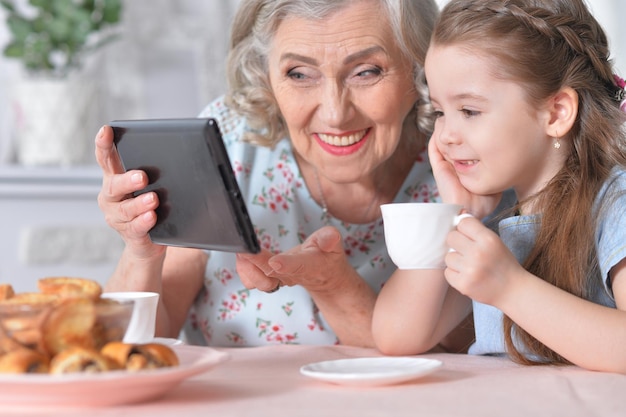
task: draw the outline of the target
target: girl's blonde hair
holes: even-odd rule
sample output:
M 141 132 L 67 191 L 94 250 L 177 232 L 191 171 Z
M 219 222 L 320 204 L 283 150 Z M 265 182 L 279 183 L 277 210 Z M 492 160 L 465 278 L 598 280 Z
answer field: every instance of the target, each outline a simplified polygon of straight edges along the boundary
M 359 1 L 369 2 L 380 7 L 381 24 L 389 23 L 402 51 L 414 64 L 415 85 L 420 97 L 413 111 L 406 118 L 413 118 L 422 132 L 429 136 L 432 131 L 432 120 L 427 97 L 427 92 L 421 73 L 432 30 L 438 13 L 438 8 L 434 0 L 243 0 L 235 17 L 231 32 L 231 47 L 227 64 L 229 91 L 226 96 L 227 105 L 246 118 L 251 130 L 244 139 L 250 142 L 271 147 L 288 135 L 287 128 L 273 95 L 269 80 L 267 59 L 272 40 L 282 20 L 288 17 L 296 17 L 308 19 L 322 19 L 339 10 Z
M 572 145 L 563 167 L 538 195 L 534 196 L 543 214 L 535 245 L 524 266 L 538 277 L 579 297 L 590 299 L 588 279 L 599 279 L 594 239 L 598 211 L 594 211 L 594 201 L 613 167 L 626 164 L 622 126 L 625 118 L 615 97 L 618 90 L 614 77 L 605 33 L 582 0 L 451 0 L 442 11 L 431 42 L 437 45 L 462 44 L 473 52 L 491 58 L 504 78 L 517 82 L 525 88 L 529 103 L 536 107 L 565 87 L 572 87 L 579 96 L 579 111 L 575 124 L 567 136 Z M 505 316 L 504 325 L 507 349 L 513 359 L 525 364 L 546 363 L 568 363 L 565 359 L 541 343 Z M 513 344 L 513 335 L 532 353 L 543 359 L 535 361 L 519 352 Z

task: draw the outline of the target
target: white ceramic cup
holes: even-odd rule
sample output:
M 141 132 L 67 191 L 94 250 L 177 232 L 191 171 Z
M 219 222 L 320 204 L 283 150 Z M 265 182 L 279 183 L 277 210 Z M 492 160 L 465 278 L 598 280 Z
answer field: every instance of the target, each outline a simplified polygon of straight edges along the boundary
M 149 343 L 155 338 L 156 315 L 159 298 L 159 294 L 155 292 L 134 292 L 104 292 L 101 297 L 117 300 L 134 300 L 134 307 L 128 327 L 123 338 L 123 342 L 128 343 Z
M 453 230 L 462 218 L 471 217 L 471 214 L 458 214 L 462 210 L 462 205 L 439 203 L 393 203 L 381 205 L 384 227 L 385 239 L 389 255 L 399 269 L 445 269 L 444 258 L 449 249 L 445 242 L 448 233 Z

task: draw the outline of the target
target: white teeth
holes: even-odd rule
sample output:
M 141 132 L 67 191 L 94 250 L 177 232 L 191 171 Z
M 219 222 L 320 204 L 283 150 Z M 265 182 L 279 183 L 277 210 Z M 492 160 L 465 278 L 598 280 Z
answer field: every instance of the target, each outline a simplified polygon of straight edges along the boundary
M 348 146 L 358 142 L 361 140 L 366 132 L 366 130 L 356 133 L 343 136 L 339 136 L 331 135 L 320 133 L 318 135 L 321 140 L 326 143 L 335 146 Z

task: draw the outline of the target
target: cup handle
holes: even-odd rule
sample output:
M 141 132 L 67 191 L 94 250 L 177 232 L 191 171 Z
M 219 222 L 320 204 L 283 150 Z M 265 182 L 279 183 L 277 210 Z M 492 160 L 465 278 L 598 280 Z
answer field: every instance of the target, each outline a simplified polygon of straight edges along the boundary
M 475 217 L 474 216 L 468 213 L 464 213 L 454 217 L 454 219 L 453 223 L 454 227 L 458 226 L 458 225 L 462 219 L 471 217 Z M 449 247 L 448 252 L 455 252 L 455 250 Z
M 461 220 L 465 218 L 474 217 L 474 216 L 468 213 L 464 213 L 454 217 L 453 225 L 456 227 L 460 222 Z

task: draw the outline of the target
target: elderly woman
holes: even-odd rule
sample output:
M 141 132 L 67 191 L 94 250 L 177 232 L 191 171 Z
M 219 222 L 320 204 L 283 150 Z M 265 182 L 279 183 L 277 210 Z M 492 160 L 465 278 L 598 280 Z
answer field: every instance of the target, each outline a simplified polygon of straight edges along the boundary
M 103 127 L 96 137 L 96 156 L 105 176 L 98 200 L 108 222 L 123 238 L 126 245 L 118 267 L 107 285 L 107 290 L 147 290 L 161 293 L 157 327 L 158 335 L 178 337 L 184 326 L 189 341 L 217 346 L 246 346 L 279 343 L 372 345 L 371 320 L 376 294 L 395 268 L 386 251 L 379 205 L 390 202 L 439 201 L 425 147 L 432 127 L 425 110 L 425 88 L 419 76 L 438 9 L 433 0 L 243 0 L 233 23 L 228 64 L 229 92 L 206 108 L 200 116 L 217 118 L 263 251 L 258 254 L 236 254 L 152 245 L 147 231 L 156 223 L 157 195 L 150 193 L 132 199 L 132 193 L 147 186 L 147 176 L 141 171 L 124 172 L 116 155 L 110 127 Z

